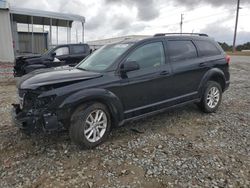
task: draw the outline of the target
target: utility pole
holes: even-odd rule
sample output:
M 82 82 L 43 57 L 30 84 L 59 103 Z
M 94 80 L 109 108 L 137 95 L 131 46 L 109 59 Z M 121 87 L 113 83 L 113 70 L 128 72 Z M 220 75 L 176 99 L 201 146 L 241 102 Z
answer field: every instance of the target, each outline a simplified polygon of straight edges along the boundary
M 237 0 L 237 6 L 236 15 L 235 28 L 234 32 L 233 47 L 233 53 L 236 52 L 236 40 L 237 34 L 238 20 L 239 14 L 240 4 L 240 0 Z
M 183 15 L 185 14 L 181 14 L 181 18 L 180 27 L 180 33 L 182 33 L 183 20 Z

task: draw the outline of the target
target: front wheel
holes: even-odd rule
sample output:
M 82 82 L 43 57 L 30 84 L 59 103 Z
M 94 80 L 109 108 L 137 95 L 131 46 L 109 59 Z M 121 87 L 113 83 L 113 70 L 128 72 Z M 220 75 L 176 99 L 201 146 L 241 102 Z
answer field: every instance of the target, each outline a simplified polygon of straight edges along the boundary
M 218 108 L 221 102 L 222 96 L 222 90 L 220 84 L 214 81 L 208 81 L 205 87 L 205 88 L 201 101 L 199 105 L 202 111 L 207 113 L 211 113 L 215 112 Z
M 98 103 L 94 103 L 89 105 L 84 105 L 78 108 L 73 114 L 71 119 L 70 134 L 71 140 L 78 145 L 83 148 L 87 148 L 88 149 L 93 148 L 100 144 L 101 143 L 106 140 L 109 134 L 111 126 L 111 121 L 109 111 L 105 105 Z

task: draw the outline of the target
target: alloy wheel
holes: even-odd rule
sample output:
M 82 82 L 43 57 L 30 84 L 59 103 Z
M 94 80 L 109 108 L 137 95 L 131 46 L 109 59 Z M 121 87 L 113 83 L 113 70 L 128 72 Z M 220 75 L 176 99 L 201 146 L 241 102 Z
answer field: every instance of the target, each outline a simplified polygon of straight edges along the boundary
M 102 110 L 98 109 L 91 112 L 86 119 L 85 124 L 84 130 L 84 134 L 86 138 L 89 142 L 96 142 L 100 140 L 102 138 L 106 131 L 107 127 L 107 117 L 106 113 Z

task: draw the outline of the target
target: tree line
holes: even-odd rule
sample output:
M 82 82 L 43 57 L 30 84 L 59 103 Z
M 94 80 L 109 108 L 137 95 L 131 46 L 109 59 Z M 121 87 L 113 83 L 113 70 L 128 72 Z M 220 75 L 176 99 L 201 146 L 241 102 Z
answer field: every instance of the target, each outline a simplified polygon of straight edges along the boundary
M 236 46 L 236 50 L 239 51 L 246 50 L 250 50 L 250 42 L 249 42 L 239 45 Z M 223 42 L 224 43 L 219 42 L 220 46 L 222 47 L 224 51 L 232 51 L 233 47 L 232 45 L 228 45 L 227 43 Z

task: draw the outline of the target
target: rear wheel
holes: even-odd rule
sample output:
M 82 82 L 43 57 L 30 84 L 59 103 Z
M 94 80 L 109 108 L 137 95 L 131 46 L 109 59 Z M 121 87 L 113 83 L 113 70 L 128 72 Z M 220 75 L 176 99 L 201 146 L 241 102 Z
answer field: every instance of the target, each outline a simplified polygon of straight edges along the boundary
M 71 119 L 70 134 L 71 140 L 78 145 L 83 148 L 87 148 L 88 149 L 93 148 L 100 144 L 101 143 L 106 140 L 110 132 L 111 125 L 111 121 L 109 112 L 106 106 L 102 104 L 98 103 L 94 103 L 89 105 L 84 105 L 78 108 L 73 114 Z
M 215 112 L 218 108 L 221 102 L 222 96 L 222 90 L 220 84 L 214 81 L 208 81 L 205 87 L 205 88 L 200 104 L 198 105 L 201 109 L 203 112 L 210 113 Z

